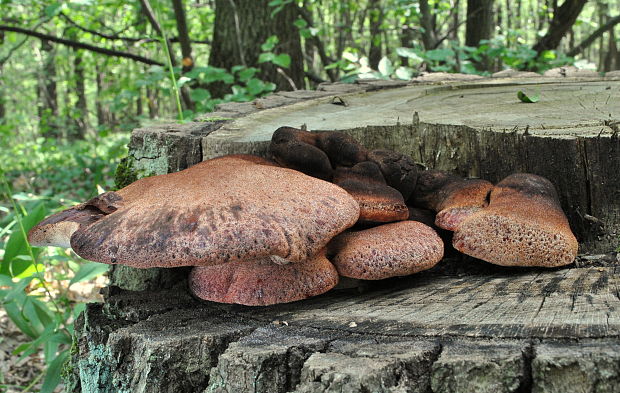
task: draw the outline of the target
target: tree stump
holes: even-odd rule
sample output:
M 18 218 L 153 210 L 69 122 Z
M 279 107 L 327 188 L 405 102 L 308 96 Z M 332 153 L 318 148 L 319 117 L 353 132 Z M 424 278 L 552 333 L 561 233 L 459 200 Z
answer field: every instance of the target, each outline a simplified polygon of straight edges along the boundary
M 125 178 L 176 171 L 205 159 L 229 153 L 266 154 L 271 132 L 283 125 L 318 130 L 339 130 L 349 133 L 369 148 L 387 148 L 406 153 L 427 167 L 450 170 L 464 176 L 477 176 L 496 182 L 512 172 L 523 171 L 545 176 L 554 181 L 583 255 L 572 266 L 552 270 L 498 267 L 468 258 L 447 259 L 431 270 L 407 277 L 367 283 L 358 288 L 334 290 L 322 296 L 286 305 L 254 308 L 198 301 L 189 294 L 186 281 L 187 269 L 149 269 L 145 271 L 115 266 L 104 304 L 90 304 L 76 325 L 76 344 L 67 376 L 68 390 L 94 392 L 369 392 L 511 392 L 620 391 L 620 308 L 618 244 L 620 229 L 620 78 L 558 78 L 521 76 L 472 80 L 468 77 L 430 75 L 408 84 L 391 81 L 368 81 L 354 85 L 332 84 L 315 91 L 282 92 L 250 103 L 226 104 L 196 123 L 134 130 L 129 156 L 120 172 Z M 527 105 L 517 100 L 517 90 L 540 91 L 541 102 Z

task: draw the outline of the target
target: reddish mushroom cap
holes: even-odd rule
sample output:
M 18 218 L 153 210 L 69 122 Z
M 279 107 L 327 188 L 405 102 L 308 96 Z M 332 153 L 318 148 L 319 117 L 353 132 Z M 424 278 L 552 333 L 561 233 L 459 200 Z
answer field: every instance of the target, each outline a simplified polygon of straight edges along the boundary
M 263 306 L 300 300 L 321 294 L 336 286 L 339 278 L 335 268 L 327 259 L 324 251 L 306 261 L 281 265 L 274 263 L 269 257 L 250 261 L 241 261 L 215 266 L 195 267 L 190 274 L 189 285 L 192 292 L 201 299 L 224 303 L 232 303 L 253 306 Z
M 387 185 L 377 164 L 369 161 L 365 161 L 357 164 L 350 168 L 342 167 L 338 168 L 334 176 L 333 182 L 347 191 L 358 203 L 360 207 L 360 222 L 371 222 L 380 223 L 405 220 L 409 217 L 408 209 L 402 196 L 398 191 Z
M 102 212 L 86 224 L 81 224 L 72 235 L 70 242 L 75 252 L 86 259 L 107 263 L 121 263 L 136 267 L 163 267 L 207 265 L 272 256 L 276 256 L 291 262 L 303 261 L 323 248 L 334 236 L 355 223 L 359 215 L 359 207 L 353 198 L 340 188 L 330 183 L 310 177 L 296 171 L 271 165 L 263 160 L 250 157 L 232 156 L 205 161 L 181 172 L 141 179 L 115 193 L 119 198 L 117 210 L 108 213 Z
M 457 229 L 461 222 L 469 216 L 488 205 L 488 196 L 494 185 L 486 180 L 472 178 L 464 179 L 446 172 L 433 170 L 422 172 L 418 179 L 418 186 L 414 195 L 416 206 L 431 209 L 437 212 L 435 224 L 440 228 L 453 231 Z
M 444 247 L 442 241 L 434 230 L 428 226 L 416 221 L 402 221 L 363 230 L 347 232 L 337 236 L 328 246 L 328 253 L 339 274 L 346 277 L 369 280 L 375 280 L 398 276 L 408 275 L 431 268 L 442 259 Z
M 489 206 L 471 215 L 462 222 L 454 234 L 453 244 L 456 249 L 468 255 L 496 264 L 506 266 L 538 266 L 551 267 L 570 264 L 577 255 L 578 245 L 559 203 L 556 191 L 552 183 L 543 177 L 531 174 L 512 174 L 497 184 L 491 193 Z

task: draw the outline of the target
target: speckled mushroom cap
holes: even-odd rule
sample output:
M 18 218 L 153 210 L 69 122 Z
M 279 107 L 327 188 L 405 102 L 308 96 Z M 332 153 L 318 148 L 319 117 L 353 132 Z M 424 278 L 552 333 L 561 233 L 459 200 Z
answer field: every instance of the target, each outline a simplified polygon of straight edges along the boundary
M 491 193 L 489 206 L 467 217 L 454 233 L 453 244 L 456 249 L 466 254 L 498 265 L 509 266 L 536 266 L 551 267 L 570 264 L 577 255 L 578 244 L 570 229 L 568 222 L 562 210 L 553 184 L 548 180 L 540 176 L 522 173 L 509 176 L 496 185 Z
M 494 185 L 486 180 L 471 178 L 464 179 L 443 171 L 430 170 L 422 172 L 419 176 L 414 200 L 416 206 L 434 210 L 437 214 L 434 224 L 443 229 L 454 231 L 466 217 L 480 210 L 488 205 L 488 196 Z
M 433 229 L 419 222 L 413 221 L 401 221 L 359 231 L 346 232 L 336 237 L 328 246 L 328 257 L 336 267 L 340 275 L 352 278 L 368 280 L 375 280 L 398 276 L 406 276 L 432 267 L 442 259 L 444 247 L 442 241 Z
M 345 189 L 358 203 L 360 207 L 360 212 L 359 221 L 362 223 L 382 223 L 405 220 L 409 217 L 409 212 L 402 195 L 395 189 L 387 185 L 377 164 L 369 161 L 365 161 L 357 164 L 350 168 L 344 167 L 338 168 L 335 172 L 333 183 Z
M 339 276 L 334 267 L 326 258 L 323 250 L 315 256 L 306 261 L 280 265 L 273 262 L 269 257 L 245 261 L 238 261 L 222 265 L 212 266 L 195 267 L 190 274 L 189 281 L 190 290 L 199 298 L 222 303 L 232 303 L 253 306 L 263 306 L 300 300 L 321 294 L 333 288 L 338 282 Z
M 359 207 L 353 198 L 340 188 L 332 184 L 289 169 L 274 166 L 263 160 L 252 156 L 226 156 L 200 163 L 180 172 L 141 179 L 116 192 L 115 207 L 108 212 L 99 211 L 100 215 L 87 224 L 80 225 L 71 235 L 70 244 L 76 253 L 86 259 L 107 263 L 119 263 L 141 268 L 209 265 L 272 256 L 291 262 L 304 261 L 324 247 L 330 239 L 355 223 L 359 214 Z

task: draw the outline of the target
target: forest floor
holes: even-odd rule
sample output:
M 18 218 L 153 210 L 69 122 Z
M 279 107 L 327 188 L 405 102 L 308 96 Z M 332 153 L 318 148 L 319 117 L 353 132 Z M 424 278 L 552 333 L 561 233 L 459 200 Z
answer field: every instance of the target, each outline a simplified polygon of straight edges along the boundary
M 20 360 L 21 355 L 12 353 L 17 347 L 32 340 L 18 329 L 16 325 L 11 321 L 4 310 L 0 307 L 0 393 L 12 393 L 35 392 L 40 390 L 46 368 L 43 352 L 39 351 Z M 75 301 L 85 303 L 102 301 L 100 289 L 107 285 L 108 278 L 104 274 L 91 281 L 77 283 L 71 286 L 70 298 Z M 62 384 L 54 392 L 63 392 Z

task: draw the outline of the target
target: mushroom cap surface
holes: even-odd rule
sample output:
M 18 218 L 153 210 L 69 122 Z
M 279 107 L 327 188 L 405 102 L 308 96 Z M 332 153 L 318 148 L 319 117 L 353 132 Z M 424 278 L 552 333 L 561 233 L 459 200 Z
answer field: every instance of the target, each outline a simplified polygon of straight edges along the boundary
M 418 186 L 414 195 L 416 206 L 431 209 L 438 213 L 434 224 L 441 228 L 452 231 L 456 230 L 462 221 L 474 213 L 480 210 L 488 205 L 488 196 L 493 188 L 493 184 L 485 180 L 474 178 L 462 178 L 442 171 L 431 170 L 423 172 L 419 177 Z
M 540 176 L 520 173 L 509 176 L 497 184 L 491 193 L 489 206 L 469 216 L 462 222 L 454 233 L 453 246 L 463 253 L 494 264 L 506 266 L 531 266 L 554 267 L 572 263 L 577 254 L 578 244 L 571 230 L 567 219 L 562 210 L 553 184 L 548 180 Z
M 333 181 L 337 185 L 344 189 L 359 203 L 360 209 L 359 221 L 363 223 L 381 223 L 405 220 L 409 217 L 409 212 L 402 195 L 395 189 L 387 185 L 380 170 L 378 165 L 373 162 L 365 161 L 357 164 L 350 168 L 345 167 L 341 167 L 336 170 Z
M 246 261 L 237 261 L 222 265 L 195 267 L 190 274 L 189 281 L 190 290 L 199 298 L 222 303 L 232 303 L 253 306 L 263 306 L 300 300 L 321 294 L 331 289 L 338 283 L 339 277 L 335 268 L 327 259 L 323 251 L 306 261 L 281 265 L 274 263 L 269 257 Z
M 442 241 L 434 230 L 428 226 L 416 221 L 402 221 L 395 223 L 385 224 L 373 228 L 357 231 L 346 232 L 336 237 L 328 246 L 328 255 L 340 275 L 352 278 L 368 280 L 375 280 L 398 276 L 406 276 L 432 267 L 442 259 L 444 248 Z
M 197 164 L 181 172 L 141 179 L 114 193 L 119 196 L 118 209 L 109 213 L 102 213 L 94 222 L 81 226 L 72 234 L 70 242 L 75 252 L 84 258 L 105 263 L 119 263 L 141 268 L 211 265 L 274 255 L 290 262 L 300 262 L 317 253 L 333 237 L 355 223 L 359 215 L 359 206 L 352 197 L 339 187 L 293 170 L 274 166 L 266 160 L 250 156 L 225 156 Z

